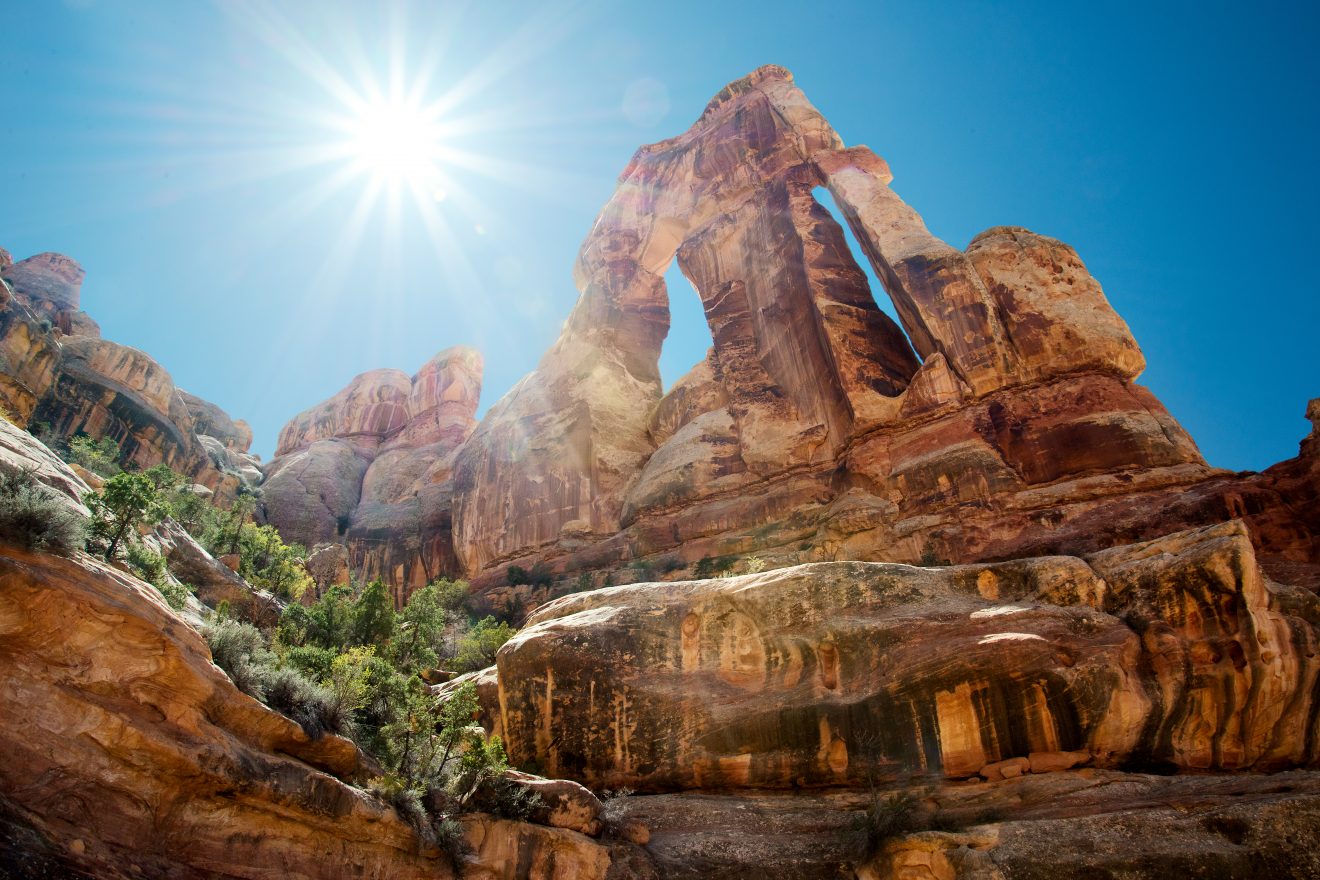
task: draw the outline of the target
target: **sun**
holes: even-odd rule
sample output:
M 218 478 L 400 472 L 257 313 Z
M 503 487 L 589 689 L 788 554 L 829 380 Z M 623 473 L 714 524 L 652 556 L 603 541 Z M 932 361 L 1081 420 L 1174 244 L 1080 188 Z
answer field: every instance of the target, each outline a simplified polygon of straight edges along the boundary
M 349 127 L 348 152 L 359 169 L 369 174 L 379 182 L 394 186 L 405 185 L 414 188 L 422 188 L 432 183 L 437 174 L 442 151 L 442 130 L 436 118 L 423 106 L 404 100 L 381 99 L 363 103 L 358 107 Z

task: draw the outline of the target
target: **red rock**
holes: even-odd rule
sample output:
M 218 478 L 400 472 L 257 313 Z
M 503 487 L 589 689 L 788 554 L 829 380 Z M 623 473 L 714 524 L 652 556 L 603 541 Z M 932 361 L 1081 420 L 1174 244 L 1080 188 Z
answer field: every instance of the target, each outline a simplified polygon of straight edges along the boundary
M 394 587 L 396 600 L 403 603 L 409 591 L 458 569 L 451 532 L 451 468 L 458 449 L 473 431 L 481 384 L 482 360 L 479 352 L 458 346 L 439 353 L 411 378 L 396 370 L 379 370 L 362 374 L 335 396 L 294 418 L 281 432 L 278 453 L 265 469 L 263 508 L 267 521 L 276 526 L 285 539 L 310 547 L 326 542 L 345 545 L 350 568 L 363 580 L 382 579 Z
M 490 410 L 454 462 L 453 526 L 455 565 L 484 591 L 500 585 L 507 566 L 545 563 L 570 578 L 579 570 L 619 569 L 633 560 L 755 555 L 774 565 L 824 559 L 972 561 L 1054 553 L 1085 553 L 1186 528 L 1244 518 L 1267 570 L 1296 583 L 1320 582 L 1320 471 L 1301 458 L 1261 475 L 1231 476 L 1207 466 L 1192 440 L 1154 397 L 1132 381 L 1145 366 L 1139 348 L 1072 247 L 1017 227 L 994 227 L 960 251 L 932 236 L 919 215 L 893 192 L 888 165 L 865 147 L 848 148 L 780 68 L 766 67 L 724 89 L 686 133 L 637 151 L 582 247 L 574 273 L 581 296 L 557 342 L 533 373 Z M 669 321 L 663 273 L 674 258 L 701 298 L 714 343 L 707 357 L 662 397 L 655 364 Z M 879 312 L 838 226 L 811 196 L 816 185 L 829 188 L 898 309 L 903 331 Z
M 17 294 L 39 303 L 51 306 L 56 310 L 78 310 L 81 285 L 85 277 L 85 271 L 72 259 L 56 253 L 43 253 L 0 268 L 4 278 Z M 5 257 L 12 260 L 6 252 Z

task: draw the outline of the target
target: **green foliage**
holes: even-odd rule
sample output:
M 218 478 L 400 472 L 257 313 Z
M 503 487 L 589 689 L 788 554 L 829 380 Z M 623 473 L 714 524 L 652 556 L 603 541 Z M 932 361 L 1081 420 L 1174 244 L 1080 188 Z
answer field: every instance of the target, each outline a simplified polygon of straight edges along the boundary
M 188 598 L 194 595 L 194 589 L 188 585 L 172 581 L 167 581 L 160 584 L 152 584 L 164 597 L 173 610 L 181 610 L 186 606 Z
M 238 551 L 240 555 L 239 573 L 252 585 L 285 599 L 298 599 L 313 583 L 305 565 L 307 553 L 301 545 L 284 543 L 274 526 L 245 523 L 239 527 Z
M 0 473 L 0 537 L 31 549 L 62 554 L 71 553 L 83 546 L 86 533 L 86 521 L 58 497 L 55 491 L 42 484 L 30 470 Z
M 709 579 L 715 577 L 727 576 L 737 561 L 737 557 L 730 555 L 723 555 L 718 557 L 704 556 L 694 567 L 693 575 L 695 579 Z
M 191 588 L 172 579 L 169 575 L 166 560 L 160 555 L 139 542 L 131 541 L 126 544 L 125 559 L 132 571 L 141 579 L 149 583 L 159 591 L 173 609 L 180 610 L 185 607 L 188 599 L 194 592 Z
M 381 646 L 389 639 L 394 630 L 395 616 L 392 596 L 384 583 L 376 579 L 365 587 L 355 603 L 353 618 L 353 636 L 356 644 Z
M 868 808 L 854 817 L 847 830 L 848 843 L 853 859 L 858 863 L 873 859 L 889 840 L 905 835 L 925 831 L 960 831 L 972 824 L 998 820 L 994 811 L 982 813 L 968 820 L 927 805 L 919 795 L 911 791 L 903 791 L 885 795 L 873 790 Z
M 264 697 L 267 704 L 299 723 L 309 737 L 316 738 L 326 733 L 347 733 L 349 720 L 341 710 L 341 706 L 328 688 L 318 684 L 294 668 L 283 667 L 270 669 L 264 679 Z
M 462 685 L 443 704 L 432 695 L 419 674 L 442 663 L 451 668 L 484 667 L 514 630 L 490 616 L 472 625 L 468 621 L 469 596 L 467 583 L 442 579 L 414 592 L 403 609 L 395 613 L 387 587 L 375 581 L 355 592 L 349 586 L 335 586 L 312 605 L 289 604 L 280 618 L 272 651 L 253 644 L 250 627 L 224 622 L 215 628 L 217 663 L 239 671 L 235 681 L 257 679 L 266 702 L 299 721 L 312 736 L 322 729 L 347 732 L 380 763 L 384 773 L 370 783 L 373 790 L 426 835 L 456 854 L 460 838 L 448 813 L 467 808 L 475 790 L 483 786 L 495 793 L 495 809 L 509 816 L 525 815 L 534 805 L 527 791 L 501 782 L 508 763 L 498 739 L 488 739 L 474 719 L 479 708 L 473 684 Z M 428 817 L 423 802 L 438 813 Z
M 513 586 L 528 584 L 528 575 L 527 570 L 517 565 L 510 565 L 506 571 L 506 577 L 508 585 Z
M 129 544 L 126 549 L 125 558 L 129 566 L 139 578 L 158 587 L 167 580 L 167 568 L 165 559 L 142 544 L 134 542 Z
M 138 528 L 158 523 L 167 512 L 152 481 L 142 473 L 129 473 L 123 472 L 110 477 L 100 491 L 88 492 L 83 499 L 92 513 L 89 542 L 89 547 L 103 553 L 107 560 L 113 559 L 124 541 L 135 536 Z
M 265 638 L 256 627 L 246 623 L 230 620 L 224 620 L 209 628 L 205 633 L 215 663 L 226 672 L 237 687 L 244 692 L 258 699 L 264 699 L 267 674 L 275 666 L 275 659 L 266 646 Z
M 444 651 L 446 631 L 457 617 L 459 608 L 466 599 L 466 584 L 444 580 L 432 583 L 416 591 L 410 596 L 404 609 L 395 618 L 398 635 L 390 641 L 388 654 L 395 667 L 406 674 L 415 674 L 438 665 L 440 656 Z
M 108 437 L 96 441 L 85 435 L 80 435 L 69 440 L 67 460 L 80 466 L 102 477 L 108 478 L 119 474 L 122 469 L 119 464 L 120 448 L 114 440 Z
M 459 640 L 457 653 L 453 664 L 456 671 L 462 672 L 477 671 L 493 664 L 497 650 L 514 635 L 515 629 L 506 623 L 496 621 L 494 617 L 488 616 L 475 624 L 468 633 Z

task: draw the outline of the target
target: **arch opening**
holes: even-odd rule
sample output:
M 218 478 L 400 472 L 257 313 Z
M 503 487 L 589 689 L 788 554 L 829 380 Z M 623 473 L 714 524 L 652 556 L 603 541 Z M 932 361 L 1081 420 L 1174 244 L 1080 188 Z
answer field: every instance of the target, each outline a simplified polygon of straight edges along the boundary
M 700 296 L 692 282 L 683 274 L 676 259 L 671 259 L 664 277 L 669 302 L 670 328 L 661 350 L 659 368 L 663 390 L 667 394 L 677 381 L 704 359 L 714 343 Z
M 843 231 L 844 239 L 853 260 L 864 274 L 868 282 L 873 300 L 878 308 L 893 320 L 914 353 L 918 351 L 886 287 L 876 273 L 870 260 L 856 238 L 850 224 L 846 221 L 844 213 L 838 206 L 829 190 L 823 184 L 813 188 L 813 194 L 816 200 L 830 215 Z

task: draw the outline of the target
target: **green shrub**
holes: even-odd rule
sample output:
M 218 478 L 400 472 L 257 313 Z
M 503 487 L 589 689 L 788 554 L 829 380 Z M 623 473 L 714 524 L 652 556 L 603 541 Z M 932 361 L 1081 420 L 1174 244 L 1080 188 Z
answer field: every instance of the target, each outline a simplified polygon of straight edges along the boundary
M 668 574 L 686 567 L 680 558 L 674 555 L 669 555 L 661 558 L 657 563 L 658 570 L 663 574 Z
M 506 571 L 506 576 L 507 584 L 511 586 L 523 585 L 529 583 L 527 570 L 517 565 L 510 565 Z
M 424 835 L 430 835 L 429 818 L 423 805 L 421 795 L 417 790 L 408 787 L 402 779 L 393 773 L 371 779 L 368 783 L 368 790 L 390 804 L 401 817 Z
M 182 610 L 186 605 L 189 598 L 194 595 L 194 589 L 188 585 L 166 580 L 159 584 L 153 584 L 166 600 L 167 604 L 175 610 Z
M 55 491 L 42 484 L 30 470 L 0 473 L 0 537 L 30 549 L 63 554 L 69 554 L 82 547 L 86 537 L 86 521 L 59 498 Z
M 859 863 L 874 858 L 889 840 L 908 834 L 924 831 L 960 831 L 973 824 L 997 821 L 999 817 L 994 811 L 983 812 L 967 820 L 945 811 L 928 807 L 916 793 L 905 791 L 884 795 L 873 791 L 871 803 L 865 811 L 855 816 L 848 828 L 849 848 L 853 859 Z
M 499 622 L 493 617 L 488 616 L 474 625 L 458 642 L 458 650 L 453 662 L 454 670 L 461 672 L 478 671 L 493 664 L 497 650 L 513 636 L 515 629 L 507 623 Z
M 160 588 L 167 580 L 167 566 L 164 558 L 139 542 L 133 542 L 126 545 L 125 558 L 129 566 L 140 579 Z
M 341 702 L 337 701 L 329 689 L 310 680 L 295 669 L 285 667 L 273 670 L 266 677 L 264 691 L 265 702 L 273 708 L 299 723 L 308 736 L 315 739 L 326 733 L 345 734 L 350 730 L 350 720 Z
M 244 692 L 258 699 L 264 699 L 267 676 L 274 665 L 274 659 L 266 647 L 265 638 L 257 628 L 249 624 L 225 619 L 206 630 L 206 636 L 215 664 L 226 672 L 237 687 Z
M 142 473 L 119 473 L 109 478 L 101 490 L 85 494 L 84 500 L 92 514 L 89 544 L 104 555 L 107 560 L 113 559 L 120 546 L 133 537 L 140 526 L 153 525 L 161 520 L 167 512 L 152 481 Z
M 526 583 L 532 586 L 552 587 L 553 583 L 553 573 L 551 568 L 546 562 L 537 562 L 527 573 L 527 578 Z
M 104 437 L 98 442 L 83 434 L 68 441 L 68 460 L 102 477 L 108 478 L 120 473 L 122 469 L 119 464 L 120 448 L 112 438 Z

